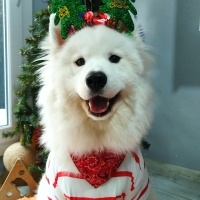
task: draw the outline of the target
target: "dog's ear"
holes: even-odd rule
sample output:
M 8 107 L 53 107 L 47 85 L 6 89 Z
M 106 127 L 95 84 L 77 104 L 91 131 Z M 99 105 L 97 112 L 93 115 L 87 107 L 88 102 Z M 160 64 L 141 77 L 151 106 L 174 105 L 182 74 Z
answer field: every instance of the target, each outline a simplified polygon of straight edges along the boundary
M 49 31 L 49 37 L 51 48 L 54 47 L 52 48 L 56 49 L 63 45 L 65 41 L 65 40 L 62 39 L 60 29 L 60 22 L 56 27 L 54 23 L 55 14 L 51 14 L 50 16 Z
M 142 26 L 138 19 L 134 16 L 134 18 L 132 15 L 132 19 L 134 23 L 135 28 L 134 29 L 133 35 L 134 39 L 135 40 L 141 43 L 144 43 L 145 38 L 144 33 L 143 27 Z
M 149 71 L 149 66 L 150 66 L 154 63 L 154 59 L 149 52 L 151 52 L 153 49 L 145 43 L 145 36 L 143 28 L 139 21 L 135 18 L 132 18 L 134 22 L 135 28 L 133 34 L 133 39 L 136 43 L 137 44 L 136 46 L 140 55 L 142 63 L 142 71 L 140 71 L 144 74 Z

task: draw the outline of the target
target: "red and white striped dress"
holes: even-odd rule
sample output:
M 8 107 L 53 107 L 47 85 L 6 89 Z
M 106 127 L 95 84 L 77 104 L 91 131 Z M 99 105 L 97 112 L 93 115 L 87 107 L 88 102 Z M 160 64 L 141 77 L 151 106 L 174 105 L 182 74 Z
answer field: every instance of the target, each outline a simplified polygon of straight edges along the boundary
M 92 154 L 84 159 L 77 159 L 71 156 L 71 163 L 69 168 L 57 165 L 56 160 L 51 154 L 49 155 L 46 167 L 46 171 L 40 183 L 38 191 L 38 200 L 146 200 L 149 194 L 149 181 L 148 174 L 146 169 L 144 160 L 141 153 L 140 149 L 139 149 L 133 153 L 127 153 L 124 157 L 120 155 L 117 159 L 116 169 L 113 171 L 108 171 L 115 165 L 110 162 L 112 156 L 109 155 L 107 160 L 99 160 L 98 156 Z M 83 168 L 79 167 L 84 165 L 84 163 L 88 163 Z M 94 170 L 98 169 L 97 172 Z

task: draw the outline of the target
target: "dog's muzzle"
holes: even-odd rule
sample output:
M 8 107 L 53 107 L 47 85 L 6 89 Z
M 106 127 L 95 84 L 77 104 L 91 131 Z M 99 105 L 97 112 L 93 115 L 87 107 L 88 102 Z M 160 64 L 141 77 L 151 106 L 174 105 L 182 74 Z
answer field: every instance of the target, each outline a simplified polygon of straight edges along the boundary
M 100 71 L 96 72 L 90 72 L 86 78 L 86 84 L 91 91 L 91 94 L 93 94 L 93 97 L 86 101 L 88 108 L 89 113 L 97 117 L 102 117 L 106 115 L 111 111 L 112 107 L 116 101 L 118 96 L 118 94 L 111 98 L 110 99 L 100 95 L 102 93 L 103 89 L 107 82 L 107 78 L 106 74 Z

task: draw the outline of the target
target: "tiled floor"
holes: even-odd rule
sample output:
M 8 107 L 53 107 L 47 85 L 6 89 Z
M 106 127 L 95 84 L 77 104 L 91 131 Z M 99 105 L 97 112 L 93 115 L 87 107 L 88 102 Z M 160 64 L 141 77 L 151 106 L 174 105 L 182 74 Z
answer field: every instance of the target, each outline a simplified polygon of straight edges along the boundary
M 158 200 L 200 200 L 200 172 L 172 165 L 156 162 L 153 161 L 153 163 L 147 161 L 148 170 L 151 182 L 151 183 L 156 191 Z
M 195 182 L 186 180 L 175 180 L 161 176 L 150 175 L 150 177 L 151 183 L 156 191 L 158 200 L 200 200 L 200 183 Z

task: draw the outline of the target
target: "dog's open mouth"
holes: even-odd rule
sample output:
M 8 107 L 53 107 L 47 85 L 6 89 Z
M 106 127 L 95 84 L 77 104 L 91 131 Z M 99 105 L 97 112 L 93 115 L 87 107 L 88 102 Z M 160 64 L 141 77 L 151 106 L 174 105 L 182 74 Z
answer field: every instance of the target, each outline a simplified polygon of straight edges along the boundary
M 95 96 L 88 100 L 86 102 L 88 106 L 88 109 L 90 113 L 91 114 L 97 117 L 102 117 L 109 113 L 111 110 L 117 99 L 119 95 L 118 93 L 117 95 L 116 95 L 112 98 L 111 99 L 100 96 Z

